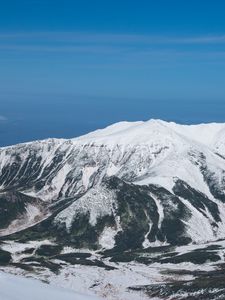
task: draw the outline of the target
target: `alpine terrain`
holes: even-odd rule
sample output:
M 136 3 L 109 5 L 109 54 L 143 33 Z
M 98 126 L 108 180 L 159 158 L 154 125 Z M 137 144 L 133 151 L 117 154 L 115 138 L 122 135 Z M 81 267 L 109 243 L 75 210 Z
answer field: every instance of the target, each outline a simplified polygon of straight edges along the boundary
M 188 299 L 225 299 L 225 124 L 216 123 L 195 125 L 184 125 L 158 120 L 151 120 L 144 122 L 121 122 L 73 139 L 51 139 L 21 144 L 0 149 L 0 269 L 5 272 L 32 277 L 49 283 L 107 299 Z

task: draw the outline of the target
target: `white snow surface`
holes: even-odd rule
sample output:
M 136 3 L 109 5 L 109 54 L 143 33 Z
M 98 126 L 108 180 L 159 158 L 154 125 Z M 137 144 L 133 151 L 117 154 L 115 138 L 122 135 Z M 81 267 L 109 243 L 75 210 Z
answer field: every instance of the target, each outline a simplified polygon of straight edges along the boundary
M 55 286 L 52 286 L 33 279 L 28 279 L 17 276 L 7 274 L 0 272 L 0 300 L 23 300 L 27 299 L 38 300 L 47 300 L 51 299 L 58 300 L 94 300 L 101 299 L 94 296 L 88 296 L 69 290 Z
M 110 249 L 114 247 L 115 243 L 115 241 L 114 239 L 118 231 L 113 228 L 109 227 L 106 227 L 103 231 L 99 239 L 99 242 L 102 247 L 102 248 L 106 249 Z
M 214 147 L 215 143 L 219 141 L 225 134 L 225 123 L 214 123 L 191 125 L 185 125 L 177 124 L 173 122 L 167 122 L 162 120 L 152 119 L 145 122 L 144 121 L 134 122 L 122 122 L 116 123 L 107 127 L 103 129 L 98 130 L 77 138 L 73 139 L 73 142 L 78 143 L 86 143 L 88 142 L 102 144 L 117 144 L 121 145 L 134 144 L 143 144 L 153 141 L 158 137 L 160 138 L 163 135 L 167 136 L 168 140 L 175 137 L 178 138 L 178 137 L 194 141 L 205 145 L 209 147 Z

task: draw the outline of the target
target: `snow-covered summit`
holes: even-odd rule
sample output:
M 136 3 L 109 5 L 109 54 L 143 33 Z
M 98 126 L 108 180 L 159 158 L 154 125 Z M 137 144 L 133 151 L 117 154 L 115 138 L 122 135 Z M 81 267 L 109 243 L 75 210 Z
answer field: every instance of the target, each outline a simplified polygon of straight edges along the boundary
M 86 143 L 119 144 L 125 144 L 123 145 L 132 144 L 140 144 L 152 142 L 155 139 L 163 136 L 173 138 L 179 137 L 183 137 L 203 144 L 209 146 L 214 146 L 214 142 L 215 143 L 225 135 L 225 123 L 213 123 L 193 125 L 185 125 L 179 124 L 172 122 L 168 122 L 161 120 L 156 119 L 152 119 L 145 122 L 144 121 L 132 122 L 119 122 L 109 126 L 103 129 L 98 130 L 77 138 L 73 139 L 74 142 Z

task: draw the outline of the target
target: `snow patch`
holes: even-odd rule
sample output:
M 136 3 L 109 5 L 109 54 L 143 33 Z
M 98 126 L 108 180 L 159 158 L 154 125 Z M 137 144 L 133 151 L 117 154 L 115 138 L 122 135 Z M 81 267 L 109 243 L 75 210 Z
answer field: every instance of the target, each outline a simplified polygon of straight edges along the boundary
M 115 243 L 115 237 L 118 231 L 111 227 L 105 227 L 99 239 L 99 244 L 103 247 L 101 248 L 108 249 L 112 249 L 114 247 Z
M 76 216 L 79 214 L 89 215 L 89 222 L 92 226 L 96 225 L 98 218 L 109 215 L 113 215 L 113 209 L 114 195 L 111 191 L 111 193 L 103 187 L 98 186 L 91 189 L 83 196 L 70 205 L 70 206 L 57 215 L 54 222 L 57 224 L 58 222 L 65 223 L 68 231 L 69 231 Z
M 85 188 L 85 190 L 87 190 L 89 186 L 91 176 L 98 170 L 98 167 L 96 166 L 94 167 L 90 166 L 86 166 L 83 168 L 82 175 L 82 181 Z

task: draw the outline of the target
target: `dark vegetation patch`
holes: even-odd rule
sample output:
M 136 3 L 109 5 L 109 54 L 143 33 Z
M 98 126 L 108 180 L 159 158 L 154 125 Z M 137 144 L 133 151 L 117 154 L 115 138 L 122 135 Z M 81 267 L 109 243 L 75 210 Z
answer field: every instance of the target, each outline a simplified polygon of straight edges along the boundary
M 186 227 L 183 221 L 188 221 L 191 217 L 192 213 L 183 203 L 180 199 L 172 194 L 164 188 L 153 185 L 149 185 L 148 187 L 153 194 L 159 199 L 161 200 L 161 205 L 163 206 L 164 218 L 161 225 L 161 230 L 167 242 L 172 245 L 183 245 L 187 244 L 191 242 L 191 238 L 186 234 Z
M 202 174 L 204 178 L 204 180 L 207 184 L 211 193 L 215 198 L 221 200 L 219 201 L 225 202 L 224 186 L 225 182 L 225 173 L 223 169 L 223 173 L 222 184 L 218 180 L 216 175 L 215 172 L 213 172 L 208 168 L 206 160 L 206 156 L 202 153 L 199 153 L 197 159 L 198 157 L 197 163 Z
M 43 257 L 38 257 L 34 256 L 30 257 L 22 258 L 21 263 L 30 263 L 27 265 L 31 266 L 45 268 L 49 269 L 52 272 L 56 274 L 58 274 L 61 268 L 61 265 L 53 262 Z
M 115 214 L 120 217 L 120 222 L 122 230 L 118 232 L 115 238 L 115 245 L 113 251 L 120 256 L 122 260 L 126 260 L 121 255 L 124 251 L 133 250 L 137 251 L 144 249 L 142 245 L 145 239 L 145 235 L 148 233 L 147 239 L 151 242 L 159 241 L 163 242 L 167 241 L 170 245 L 184 245 L 191 242 L 191 238 L 187 235 L 185 221 L 187 222 L 191 216 L 191 212 L 176 195 L 175 196 L 165 189 L 156 185 L 139 186 L 127 183 L 116 177 L 111 177 L 103 180 L 103 184 L 110 192 L 113 191 L 115 198 L 114 200 L 116 204 L 114 208 Z M 55 218 L 57 214 L 77 200 L 81 195 L 74 198 L 60 200 L 51 205 L 52 215 L 38 224 L 7 237 L 9 239 L 25 242 L 32 240 L 39 240 L 48 239 L 60 245 L 97 250 L 102 249 L 98 242 L 101 234 L 106 227 L 116 228 L 115 216 L 111 215 L 98 218 L 94 227 L 89 223 L 90 217 L 89 213 L 79 213 L 75 216 L 71 227 L 68 232 L 65 223 L 56 223 Z M 192 198 L 197 197 L 202 204 L 202 208 L 206 202 L 209 208 L 214 210 L 214 218 L 218 217 L 216 207 L 208 203 L 210 200 L 204 198 L 204 196 L 193 191 Z M 163 210 L 164 217 L 159 227 L 159 216 L 158 207 L 156 201 L 160 202 Z M 186 191 L 181 183 L 177 185 L 177 193 Z M 40 249 L 43 255 L 54 255 L 58 253 L 44 253 L 45 249 Z M 187 193 L 187 197 L 191 196 Z M 131 259 L 127 258 L 128 262 Z
M 57 240 L 58 236 L 63 235 L 60 230 L 58 231 L 57 232 L 56 228 L 53 223 L 54 219 L 59 212 L 66 208 L 74 202 L 78 198 L 69 198 L 67 199 L 62 201 L 61 200 L 59 205 L 58 206 L 56 202 L 51 208 L 53 211 L 51 215 L 41 222 L 30 227 L 15 233 L 8 235 L 9 236 L 0 237 L 0 240 L 4 240 L 4 239 L 17 241 L 23 243 L 30 242 L 28 241 L 35 240 L 42 240 L 46 239 L 53 240 L 53 241 Z
M 43 256 L 53 256 L 58 254 L 63 250 L 63 246 L 55 245 L 41 245 L 35 252 L 36 255 Z
M 69 260 L 78 259 L 85 259 L 91 257 L 91 254 L 89 253 L 81 252 L 78 252 L 74 253 L 68 253 L 56 255 L 55 256 L 54 258 L 56 259 L 63 260 L 69 262 L 71 261 Z
M 194 250 L 195 251 L 211 251 L 216 250 L 214 251 L 222 249 L 224 247 L 220 245 L 208 245 L 210 246 L 206 246 L 205 248 L 202 248 Z
M 25 271 L 31 272 L 33 273 L 35 271 L 32 265 L 23 263 L 10 263 L 10 266 L 12 266 L 16 268 L 19 268 Z
M 139 186 L 124 182 L 124 181 L 116 177 L 111 177 L 104 182 L 107 188 L 114 191 L 116 194 L 117 209 L 116 213 L 120 217 L 120 221 L 122 229 L 115 237 L 116 246 L 113 248 L 117 252 L 122 252 L 127 250 L 142 249 L 142 244 L 145 238 L 145 234 L 149 231 L 149 223 L 151 224 L 151 228 L 147 237 L 150 242 L 154 242 L 157 240 L 161 242 L 167 242 L 173 245 L 180 245 L 187 244 L 192 241 L 186 233 L 186 227 L 182 220 L 187 220 L 191 217 L 191 213 L 187 207 L 181 202 L 179 198 L 175 196 L 165 189 L 154 185 L 143 186 Z M 159 214 L 156 201 L 159 201 L 163 208 L 164 218 L 159 229 Z
M 63 254 L 53 257 L 54 259 L 58 259 L 64 261 L 73 265 L 77 265 L 94 266 L 103 268 L 107 270 L 113 270 L 117 268 L 105 264 L 105 263 L 100 260 L 94 259 L 95 260 L 86 259 L 88 258 L 92 255 L 88 253 L 66 253 L 68 254 Z
M 10 252 L 0 249 L 0 265 L 5 265 L 9 264 L 9 263 L 11 260 L 12 259 L 11 254 Z
M 98 240 L 105 227 L 114 227 L 115 225 L 115 221 L 113 216 L 104 216 L 100 218 L 98 218 L 96 223 L 94 227 L 89 223 L 90 216 L 87 212 L 87 214 L 78 214 L 73 221 L 73 223 L 70 232 L 65 232 L 65 228 L 62 232 L 63 235 L 59 237 L 59 239 L 63 239 L 66 243 L 72 245 L 77 248 L 90 248 L 88 249 L 96 250 L 100 248 L 99 243 L 98 245 Z
M 41 211 L 46 212 L 45 204 L 40 199 L 32 197 L 25 195 L 24 194 L 17 191 L 6 191 L 8 192 L 0 193 L 0 228 L 4 229 L 8 227 L 10 223 L 17 219 L 22 219 L 26 213 L 26 207 L 30 204 L 35 206 L 39 208 L 40 210 Z M 38 220 L 38 215 L 37 217 L 37 222 Z
M 160 253 L 154 253 L 156 254 L 150 253 L 146 254 L 142 254 L 135 252 L 131 252 L 133 251 L 126 253 L 118 253 L 113 255 L 110 259 L 111 262 L 130 262 L 135 261 L 135 262 L 147 265 L 149 265 L 153 263 L 161 262 L 167 259 L 173 258 L 174 256 L 175 258 L 178 253 L 177 252 L 165 253 L 164 254 Z
M 189 262 L 195 264 L 203 264 L 207 262 L 216 262 L 221 260 L 220 256 L 214 252 L 204 251 L 196 250 L 184 254 L 178 255 L 172 257 L 166 258 L 161 260 L 160 263 L 170 263 L 177 264 L 185 262 Z
M 220 213 L 217 204 L 211 200 L 207 198 L 207 196 L 200 192 L 194 189 L 182 180 L 177 180 L 176 183 L 173 188 L 174 193 L 190 202 L 192 206 L 196 208 L 199 212 L 207 218 L 207 214 L 206 209 L 210 212 L 215 221 L 215 227 L 216 225 L 217 227 L 216 222 L 221 222 Z
M 23 268 L 25 267 L 23 265 L 27 263 L 30 266 L 43 268 L 47 268 L 51 271 L 57 274 L 61 268 L 63 264 L 63 262 L 73 265 L 95 266 L 98 267 L 103 268 L 106 270 L 113 270 L 117 268 L 105 264 L 105 263 L 100 260 L 96 259 L 93 260 L 89 259 L 92 255 L 89 253 L 68 253 L 64 254 L 50 255 L 49 249 L 43 249 L 46 251 L 42 252 L 43 251 L 36 253 L 36 255 L 24 258 L 21 261 L 22 265 L 20 266 Z M 58 260 L 62 261 L 62 262 L 58 263 L 57 261 L 57 263 L 53 260 Z M 52 251 L 55 252 L 55 249 Z
M 176 248 L 175 246 L 167 245 L 165 246 L 149 247 L 144 249 L 140 249 L 139 248 L 138 253 L 166 253 L 174 251 Z
M 33 253 L 35 250 L 35 248 L 28 248 L 23 251 L 21 252 L 24 254 L 33 254 Z
M 141 286 L 131 287 L 130 289 L 144 292 L 150 297 L 156 297 L 160 299 L 164 299 L 189 300 L 225 300 L 225 286 L 224 282 L 225 274 L 225 268 L 222 264 L 220 269 L 214 271 L 200 272 L 193 271 L 192 275 L 198 276 L 192 280 L 188 281 L 184 281 L 176 280 L 175 281 L 161 284 L 157 284 L 145 286 Z M 175 275 L 183 275 L 182 270 L 175 272 Z M 174 272 L 172 270 L 172 275 Z M 191 271 L 188 272 L 191 273 Z
M 103 258 L 110 258 L 111 263 L 112 262 L 128 262 L 135 261 L 144 264 L 150 264 L 155 262 L 159 262 L 163 259 L 170 257 L 176 256 L 178 253 L 174 251 L 176 247 L 170 246 L 163 246 L 159 247 L 151 247 L 144 249 L 129 250 L 121 252 L 115 251 L 114 249 L 108 250 L 103 251 L 98 253 L 101 254 Z

